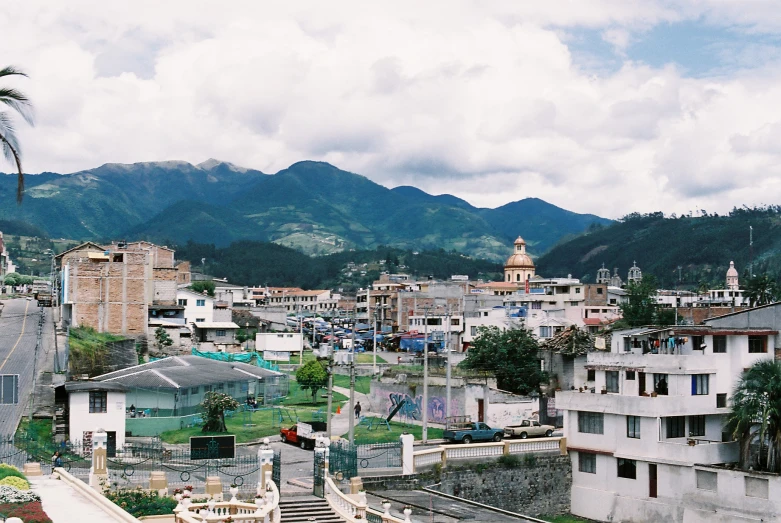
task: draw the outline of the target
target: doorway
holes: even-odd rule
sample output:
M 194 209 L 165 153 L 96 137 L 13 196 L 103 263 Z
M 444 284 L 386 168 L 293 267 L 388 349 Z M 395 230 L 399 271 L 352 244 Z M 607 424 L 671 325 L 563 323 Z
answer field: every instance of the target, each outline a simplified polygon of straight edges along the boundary
M 477 422 L 484 422 L 484 400 L 482 399 L 477 399 L 478 418 Z
M 638 383 L 639 395 L 642 396 L 645 391 L 645 386 L 646 376 L 645 372 L 638 372 Z
M 649 497 L 653 498 L 657 498 L 657 464 L 649 464 Z
M 116 457 L 116 431 L 107 431 L 107 457 Z

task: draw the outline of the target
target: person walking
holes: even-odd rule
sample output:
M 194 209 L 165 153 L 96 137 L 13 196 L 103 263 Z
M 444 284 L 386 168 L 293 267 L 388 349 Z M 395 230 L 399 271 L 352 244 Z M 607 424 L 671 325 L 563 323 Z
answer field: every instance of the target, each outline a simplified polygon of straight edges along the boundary
M 360 404 L 360 402 L 357 402 L 354 408 L 355 416 L 356 419 L 360 419 L 361 412 L 362 408 Z

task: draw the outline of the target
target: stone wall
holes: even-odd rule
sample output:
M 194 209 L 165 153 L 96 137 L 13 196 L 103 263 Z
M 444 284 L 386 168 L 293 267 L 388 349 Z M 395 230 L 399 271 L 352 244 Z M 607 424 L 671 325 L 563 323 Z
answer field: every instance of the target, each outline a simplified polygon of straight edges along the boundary
M 533 456 L 527 457 L 520 456 L 516 467 L 498 467 L 493 464 L 478 463 L 467 468 L 448 468 L 442 471 L 440 485 L 436 488 L 442 492 L 503 509 L 531 516 L 561 514 L 568 513 L 570 508 L 570 495 L 572 481 L 570 456 Z

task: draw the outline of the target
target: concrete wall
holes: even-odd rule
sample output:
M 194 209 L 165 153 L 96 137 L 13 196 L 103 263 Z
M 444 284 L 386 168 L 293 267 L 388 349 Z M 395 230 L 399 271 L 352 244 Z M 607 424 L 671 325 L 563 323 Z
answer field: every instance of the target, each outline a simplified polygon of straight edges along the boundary
M 187 300 L 184 312 L 185 321 L 187 325 L 196 322 L 196 319 L 202 318 L 206 322 L 213 322 L 214 298 L 207 295 L 197 293 L 190 291 L 180 289 L 177 293 L 177 301 L 182 300 Z M 204 300 L 204 306 L 198 306 L 196 300 Z
M 570 460 L 568 456 L 530 456 L 527 460 L 520 456 L 517 468 L 504 468 L 493 463 L 485 468 L 473 465 L 466 469 L 444 469 L 441 474 L 441 483 L 438 489 L 442 492 L 507 510 L 533 516 L 561 514 L 569 512 L 570 504 L 570 493 L 572 478 Z
M 89 392 L 73 392 L 69 394 L 69 440 L 74 441 L 83 441 L 85 432 L 95 432 L 99 427 L 108 432 L 116 431 L 116 442 L 118 447 L 124 445 L 125 437 L 125 412 L 126 404 L 125 392 L 108 392 L 107 393 L 107 413 L 89 413 Z

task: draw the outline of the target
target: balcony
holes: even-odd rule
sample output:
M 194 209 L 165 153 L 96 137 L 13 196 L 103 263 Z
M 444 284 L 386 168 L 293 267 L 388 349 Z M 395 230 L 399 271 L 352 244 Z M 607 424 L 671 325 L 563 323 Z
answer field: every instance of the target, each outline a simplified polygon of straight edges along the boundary
M 639 396 L 615 394 L 604 394 L 585 392 L 572 392 L 568 391 L 556 393 L 557 409 L 568 410 L 598 412 L 649 417 L 661 417 L 691 415 L 722 414 L 726 410 L 716 408 L 716 394 L 696 396 Z
M 618 447 L 614 453 L 616 457 L 685 465 L 730 463 L 739 461 L 739 442 L 719 442 L 702 439 L 686 438 L 681 439 L 649 443 L 645 441 L 637 440 L 635 444 L 626 442 Z
M 622 368 L 643 369 L 647 372 L 666 374 L 702 374 L 715 373 L 717 369 L 712 358 L 701 354 L 685 355 L 661 354 L 638 354 L 630 352 L 615 352 L 601 353 L 595 352 L 588 355 L 587 366 Z

